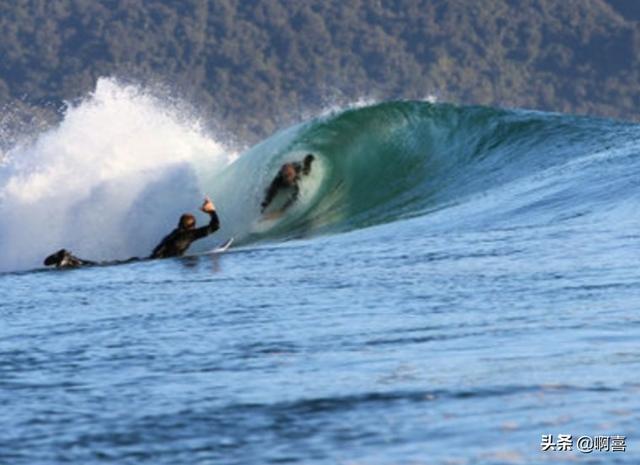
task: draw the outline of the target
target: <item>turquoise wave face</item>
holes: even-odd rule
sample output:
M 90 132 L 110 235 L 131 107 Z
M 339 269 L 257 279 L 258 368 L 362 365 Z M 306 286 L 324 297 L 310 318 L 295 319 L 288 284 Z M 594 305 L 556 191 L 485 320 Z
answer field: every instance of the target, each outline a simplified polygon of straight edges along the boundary
M 426 228 L 472 228 L 482 225 L 542 224 L 576 216 L 607 215 L 607 221 L 622 222 L 634 216 L 640 131 L 637 125 L 554 114 L 414 102 L 389 102 L 327 114 L 283 130 L 247 151 L 230 164 L 224 148 L 201 129 L 201 125 L 139 89 L 104 81 L 92 96 L 70 108 L 59 125 L 28 137 L 3 154 L 0 166 L 0 219 L 0 271 L 36 268 L 49 253 L 64 247 L 83 257 L 97 261 L 146 256 L 176 223 L 182 213 L 195 210 L 203 194 L 210 194 L 218 205 L 223 231 L 194 245 L 189 252 L 205 252 L 230 235 L 238 244 L 331 234 L 419 216 Z M 281 218 L 264 221 L 259 209 L 267 188 L 284 162 L 301 160 L 308 152 L 317 156 L 311 173 L 301 184 L 301 198 Z M 47 215 L 38 214 L 38 205 L 46 205 Z
M 612 157 L 620 161 L 619 155 L 638 153 L 638 131 L 635 125 L 609 121 L 527 111 L 513 111 L 420 102 L 389 102 L 318 118 L 280 132 L 251 149 L 230 166 L 207 181 L 220 205 L 226 232 L 246 243 L 264 239 L 278 240 L 315 234 L 334 233 L 446 210 L 461 212 L 448 218 L 451 223 L 462 225 L 468 221 L 516 215 L 571 186 L 573 199 L 558 204 L 549 199 L 547 214 L 557 214 L 553 209 L 570 210 L 598 197 L 592 190 L 603 183 L 588 176 L 598 174 L 598 163 L 611 163 Z M 302 194 L 299 202 L 277 221 L 262 221 L 259 208 L 264 192 L 283 162 L 303 159 L 307 152 L 317 156 L 312 175 L 302 181 Z M 570 168 L 578 160 L 583 160 L 592 168 L 581 173 Z M 597 159 L 594 164 L 586 160 Z

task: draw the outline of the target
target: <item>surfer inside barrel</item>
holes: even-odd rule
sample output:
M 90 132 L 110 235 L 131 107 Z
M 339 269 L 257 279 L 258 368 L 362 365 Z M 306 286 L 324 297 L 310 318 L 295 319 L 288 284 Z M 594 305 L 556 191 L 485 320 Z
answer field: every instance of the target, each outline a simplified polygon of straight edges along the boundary
M 315 158 L 314 155 L 309 153 L 305 157 L 302 162 L 290 162 L 283 165 L 267 190 L 265 197 L 261 205 L 261 213 L 264 214 L 268 207 L 271 205 L 275 198 L 282 194 L 284 203 L 265 216 L 267 218 L 274 218 L 281 215 L 298 199 L 300 191 L 299 182 L 303 176 L 309 175 L 311 170 L 311 166 Z
M 206 237 L 219 229 L 220 225 L 219 219 L 213 202 L 207 197 L 206 197 L 201 207 L 202 211 L 210 215 L 210 220 L 208 225 L 196 228 L 196 220 L 194 215 L 186 213 L 181 216 L 177 227 L 162 240 L 154 249 L 149 258 L 153 259 L 158 258 L 167 258 L 183 255 L 192 243 L 197 240 Z M 44 266 L 54 266 L 60 268 L 78 267 L 85 265 L 96 265 L 97 263 L 76 257 L 64 248 L 46 257 L 44 261 Z M 122 262 L 109 262 L 104 264 L 109 264 L 129 262 L 138 259 L 132 258 Z

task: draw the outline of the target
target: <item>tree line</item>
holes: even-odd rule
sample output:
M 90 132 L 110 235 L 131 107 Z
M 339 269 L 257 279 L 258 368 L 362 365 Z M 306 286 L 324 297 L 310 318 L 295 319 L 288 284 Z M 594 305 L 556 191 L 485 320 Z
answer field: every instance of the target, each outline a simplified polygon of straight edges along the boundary
M 348 102 L 364 97 L 379 99 L 415 99 L 433 95 L 448 101 L 599 115 L 638 120 L 640 101 L 640 2 L 615 0 L 427 0 L 132 0 L 0 0 L 0 103 L 43 108 L 55 107 L 57 102 L 79 98 L 91 91 L 100 76 L 113 76 L 137 81 L 166 83 L 182 97 L 202 108 L 249 143 L 300 117 L 335 102 Z

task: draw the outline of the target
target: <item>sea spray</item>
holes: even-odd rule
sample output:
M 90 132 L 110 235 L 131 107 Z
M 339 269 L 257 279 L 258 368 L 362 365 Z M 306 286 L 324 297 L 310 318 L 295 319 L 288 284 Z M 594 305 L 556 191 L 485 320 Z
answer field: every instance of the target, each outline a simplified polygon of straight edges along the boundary
M 234 246 L 342 232 L 423 215 L 431 229 L 472 229 L 484 225 L 534 224 L 560 221 L 580 215 L 613 211 L 619 200 L 634 194 L 635 172 L 627 167 L 637 157 L 640 137 L 638 126 L 626 123 L 535 112 L 410 101 L 348 106 L 342 111 L 332 110 L 274 134 L 240 155 L 227 154 L 221 144 L 206 134 L 197 120 L 135 86 L 124 86 L 112 80 L 101 80 L 94 94 L 68 110 L 60 126 L 40 134 L 29 144 L 19 144 L 9 151 L 0 171 L 0 270 L 10 270 L 40 266 L 42 257 L 63 246 L 88 259 L 114 259 L 145 255 L 174 225 L 181 212 L 193 210 L 203 194 L 209 193 L 217 205 L 222 227 L 214 237 L 194 243 L 189 253 L 204 252 L 227 237 L 235 237 Z M 301 161 L 308 152 L 316 156 L 311 175 L 301 180 L 301 198 L 277 220 L 264 221 L 259 210 L 265 191 L 284 162 Z M 613 181 L 603 178 L 601 163 L 617 176 L 615 191 L 608 186 Z M 576 174 L 568 181 L 563 173 L 568 171 Z
M 180 212 L 194 210 L 207 190 L 200 180 L 228 164 L 232 157 L 219 142 L 206 133 L 201 122 L 175 106 L 133 85 L 124 85 L 112 79 L 99 79 L 94 93 L 67 110 L 60 124 L 6 151 L 0 171 L 0 270 L 7 270 L 38 266 L 45 255 L 61 247 L 72 249 L 78 255 L 97 260 L 124 258 L 134 255 L 147 255 L 155 243 L 173 226 Z

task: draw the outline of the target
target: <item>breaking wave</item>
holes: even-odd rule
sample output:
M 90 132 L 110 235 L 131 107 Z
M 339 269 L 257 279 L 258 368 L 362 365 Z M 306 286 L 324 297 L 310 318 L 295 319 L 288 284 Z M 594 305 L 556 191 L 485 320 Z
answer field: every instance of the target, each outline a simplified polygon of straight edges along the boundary
M 628 221 L 638 189 L 640 130 L 633 124 L 555 114 L 420 102 L 389 102 L 339 110 L 283 130 L 238 156 L 205 131 L 199 120 L 136 87 L 101 78 L 94 93 L 68 109 L 60 124 L 4 152 L 0 168 L 0 267 L 2 271 L 38 267 L 45 255 L 64 246 L 80 256 L 98 260 L 145 256 L 174 225 L 181 212 L 195 210 L 204 194 L 211 195 L 218 207 L 223 226 L 217 237 L 235 236 L 237 245 L 266 240 L 275 241 L 345 231 L 417 216 L 427 216 L 430 228 L 465 228 L 499 224 L 542 224 L 582 215 L 616 215 L 616 221 Z M 318 157 L 310 176 L 302 180 L 300 200 L 280 220 L 263 221 L 258 207 L 267 187 L 283 162 L 302 159 L 309 151 Z M 211 238 L 194 245 L 193 251 L 203 251 L 219 240 Z

